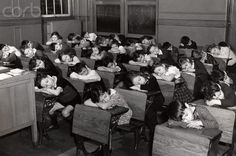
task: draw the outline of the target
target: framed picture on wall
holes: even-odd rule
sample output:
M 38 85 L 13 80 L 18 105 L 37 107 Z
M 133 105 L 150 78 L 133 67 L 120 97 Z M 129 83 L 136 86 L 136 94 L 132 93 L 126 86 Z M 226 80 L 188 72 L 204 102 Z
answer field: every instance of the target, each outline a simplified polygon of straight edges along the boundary
M 127 8 L 127 30 L 128 34 L 142 34 L 155 35 L 156 31 L 156 6 L 154 5 L 128 5 Z

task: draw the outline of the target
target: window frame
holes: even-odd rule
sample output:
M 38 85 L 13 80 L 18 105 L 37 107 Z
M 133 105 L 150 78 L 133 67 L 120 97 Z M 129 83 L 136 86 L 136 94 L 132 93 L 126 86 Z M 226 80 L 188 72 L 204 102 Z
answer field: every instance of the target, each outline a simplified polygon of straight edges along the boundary
M 67 0 L 68 6 L 68 14 L 56 14 L 56 10 L 55 5 L 55 3 L 56 5 L 55 0 L 53 0 L 53 14 L 47 14 L 48 11 L 47 6 L 47 1 L 49 0 L 42 0 L 45 1 L 45 8 L 46 14 L 41 14 L 41 17 L 45 18 L 60 17 L 71 17 L 72 15 L 72 4 L 73 0 Z M 60 0 L 60 4 L 63 4 L 62 2 L 66 0 Z M 63 6 L 61 5 L 61 12 L 63 12 Z M 41 9 L 42 11 L 42 7 L 41 5 Z

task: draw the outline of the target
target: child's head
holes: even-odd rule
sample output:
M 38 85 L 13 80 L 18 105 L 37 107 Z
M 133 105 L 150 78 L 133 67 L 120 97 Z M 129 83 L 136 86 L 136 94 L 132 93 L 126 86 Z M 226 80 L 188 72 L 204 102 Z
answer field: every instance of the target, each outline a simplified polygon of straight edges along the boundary
M 47 88 L 51 89 L 55 87 L 56 83 L 55 85 L 56 81 L 54 76 L 47 75 L 46 73 L 37 73 L 36 80 L 36 81 L 35 85 L 39 88 Z
M 139 72 L 132 72 L 128 74 L 128 76 L 130 80 L 133 85 L 144 85 L 145 84 L 147 80 L 145 76 L 143 76 L 145 75 Z
M 45 67 L 45 63 L 42 59 L 34 57 L 31 59 L 30 58 L 29 65 L 29 70 L 44 69 Z
M 108 102 L 110 100 L 110 96 L 107 90 L 99 84 L 95 83 L 96 84 L 89 85 L 88 88 L 86 88 L 84 96 L 84 100 L 86 100 L 90 98 L 92 102 L 96 103 L 101 102 Z
M 228 54 L 230 50 L 230 46 L 225 42 L 221 41 L 223 42 L 218 43 L 219 48 L 221 52 L 221 53 L 225 53 Z
M 89 72 L 88 68 L 87 68 L 85 63 L 83 62 L 79 62 L 81 63 L 77 63 L 74 67 L 75 72 L 80 75 L 88 75 L 89 73 Z
M 4 54 L 4 52 L 8 52 L 10 49 L 10 47 L 8 45 L 4 44 L 0 44 L 0 49 Z
M 105 56 L 102 60 L 103 67 L 104 66 L 109 68 L 113 67 L 115 62 L 112 56 L 106 55 L 108 56 Z
M 26 57 L 31 58 L 34 56 L 35 56 L 35 54 L 37 50 L 34 48 L 26 48 L 23 52 Z
M 183 36 L 180 41 L 180 43 L 182 43 L 184 45 L 188 45 L 190 41 L 190 38 L 187 36 Z
M 23 40 L 21 43 L 20 49 L 24 51 L 24 50 L 28 48 L 32 48 L 32 43 L 28 40 Z
M 158 75 L 164 75 L 162 74 L 166 73 L 168 66 L 165 64 L 159 64 L 155 66 L 154 69 L 154 73 Z
M 94 54 L 99 54 L 101 49 L 100 46 L 94 46 L 93 45 L 92 50 Z
M 133 61 L 138 62 L 144 62 L 144 58 L 145 59 L 143 52 L 144 54 L 143 50 L 138 50 L 140 51 L 136 51 L 132 53 L 131 58 Z
M 135 50 L 143 50 L 144 49 L 141 43 L 136 43 L 134 44 Z
M 174 101 L 170 103 L 167 110 L 168 111 L 168 115 L 170 119 L 178 121 L 182 121 L 186 122 L 194 120 L 194 114 L 193 116 L 194 111 L 193 106 L 188 105 L 190 104 L 180 102 L 178 101 Z
M 91 41 L 90 41 L 86 39 L 82 39 L 80 42 L 80 46 L 83 48 L 87 48 L 91 46 L 92 45 Z
M 194 58 L 198 59 L 202 58 L 202 52 L 201 52 L 197 50 L 192 50 L 193 59 Z
M 58 40 L 62 39 L 62 38 L 59 33 L 55 31 L 56 32 L 51 33 L 51 40 L 54 41 L 58 41 Z
M 89 33 L 88 36 L 88 40 L 90 40 L 92 42 L 96 41 L 97 35 L 94 33 Z
M 152 43 L 153 37 L 151 36 L 142 36 L 140 39 L 141 43 L 146 46 L 150 46 Z
M 168 50 L 172 50 L 172 46 L 171 43 L 167 42 L 164 42 L 162 46 L 163 49 Z
M 192 66 L 192 62 L 193 64 L 192 60 L 191 60 L 188 58 L 183 58 L 180 60 L 180 64 L 183 71 L 183 69 L 187 70 L 191 68 Z
M 218 43 L 218 46 L 221 47 L 229 47 L 229 46 L 226 42 L 222 41 Z
M 219 99 L 223 99 L 224 95 L 223 91 L 221 90 L 221 86 L 219 84 L 212 81 L 209 81 L 204 84 L 203 85 L 201 91 L 203 94 L 206 100 Z
M 221 51 L 220 52 L 220 47 L 219 46 L 215 46 L 210 48 L 209 49 L 209 50 L 211 54 L 216 56 L 219 55 L 220 55 Z
M 212 81 L 216 83 L 219 83 L 220 81 L 224 81 L 225 77 L 225 74 L 222 70 L 218 69 L 214 69 L 211 73 L 211 75 L 210 76 Z
M 67 37 L 68 42 L 69 41 L 73 41 L 76 36 L 76 34 L 74 33 L 69 33 Z
M 156 54 L 154 55 L 159 54 L 159 49 L 157 45 L 152 45 L 148 47 L 147 51 L 151 54 Z
M 62 52 L 64 53 L 59 54 L 58 58 L 59 58 L 61 62 L 65 62 L 66 63 L 74 61 L 73 60 L 74 55 L 75 57 L 74 50 L 73 49 L 69 49 L 69 50 Z

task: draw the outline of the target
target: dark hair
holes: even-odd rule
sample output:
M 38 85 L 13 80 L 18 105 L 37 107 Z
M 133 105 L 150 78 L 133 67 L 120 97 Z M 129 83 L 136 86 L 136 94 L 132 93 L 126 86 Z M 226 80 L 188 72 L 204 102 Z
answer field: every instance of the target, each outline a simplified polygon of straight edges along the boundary
M 186 63 L 187 62 L 188 62 L 192 64 L 194 60 L 189 58 L 183 58 L 179 59 L 179 64 L 182 65 Z
M 42 88 L 41 83 L 42 79 L 43 79 L 47 77 L 47 74 L 45 73 L 37 73 L 36 76 L 35 82 L 35 86 L 39 87 L 37 88 Z
M 51 43 L 50 45 L 50 49 L 53 51 L 55 51 L 55 45 L 59 43 Z
M 51 37 L 55 35 L 56 37 L 57 35 L 58 39 L 62 39 L 62 36 L 56 31 L 51 33 Z
M 136 60 L 140 57 L 140 53 L 136 51 L 132 53 L 131 58 L 133 61 L 138 61 Z
M 105 56 L 102 60 L 102 65 L 106 67 L 108 66 L 108 64 L 113 62 L 114 60 L 112 56 L 106 55 L 108 56 Z
M 153 73 L 156 67 L 161 67 L 162 65 L 167 71 L 168 69 L 171 65 L 164 63 L 160 63 L 158 64 L 154 64 L 156 65 L 152 66 L 152 71 Z M 164 65 L 165 66 L 163 66 L 163 65 Z
M 69 33 L 67 37 L 68 40 L 71 41 L 73 40 L 76 35 L 75 33 Z
M 212 81 L 216 83 L 220 83 L 219 82 L 224 80 L 225 74 L 222 70 L 218 69 L 214 69 L 211 73 L 211 75 L 210 76 Z
M 21 43 L 20 49 L 24 50 L 25 49 L 28 47 L 28 43 L 31 41 L 28 40 L 23 40 Z
M 189 43 L 190 39 L 188 36 L 182 36 L 181 41 L 180 39 L 180 43 L 185 44 L 183 45 L 187 45 Z
M 209 52 L 214 48 L 216 47 L 219 48 L 215 43 L 212 44 L 207 46 L 206 51 Z
M 152 40 L 154 38 L 151 36 L 145 35 L 140 37 L 140 42 L 142 42 L 142 40 L 147 39 L 148 40 Z
M 194 54 L 196 54 L 200 57 L 197 58 L 201 58 L 202 56 L 202 52 L 199 51 L 194 49 L 193 51 L 192 49 L 192 53 L 193 59 L 194 57 L 195 59 Z
M 168 117 L 173 120 L 180 121 L 182 120 L 182 117 L 184 113 L 184 111 L 186 108 L 185 104 L 179 101 L 172 101 L 168 106 L 167 111 Z
M 111 45 L 114 44 L 118 46 L 120 46 L 120 44 L 117 40 L 113 39 L 111 43 Z
M 36 64 L 37 60 L 34 56 L 33 58 L 30 59 L 29 64 L 29 70 L 31 71 L 35 68 L 37 63 Z
M 126 40 L 126 39 L 125 35 L 121 34 L 118 35 L 118 36 L 122 46 L 127 45 Z
M 151 54 L 150 49 L 153 47 L 158 47 L 158 49 L 159 49 L 158 45 L 151 45 L 153 44 L 149 45 L 146 52 L 148 53 L 146 54 Z
M 219 84 L 216 83 L 212 81 L 206 81 L 208 82 L 204 83 L 201 89 L 202 94 L 203 94 L 205 99 L 207 100 L 211 100 L 215 94 L 215 92 L 221 91 L 220 90 Z
M 139 55 L 144 55 L 145 54 L 144 50 L 137 50 L 131 54 L 131 58 L 133 61 L 137 61 L 137 59 L 141 56 Z
M 102 85 L 98 83 L 94 83 L 94 84 L 89 85 L 85 90 L 83 99 L 84 101 L 88 99 L 91 99 L 92 102 L 95 103 L 99 102 L 100 98 L 100 95 L 108 91 L 107 90 L 107 89 L 102 86 Z
M 222 41 L 218 43 L 218 46 L 221 47 L 229 47 L 229 46 L 226 42 Z
M 73 67 L 71 71 L 72 72 L 80 73 L 84 67 L 85 69 L 86 67 L 86 65 L 83 61 L 78 63 L 74 66 Z
M 69 55 L 70 58 L 72 58 L 77 55 L 75 55 L 75 50 L 72 48 L 68 48 L 70 49 L 66 50 L 58 55 L 58 57 L 62 62 L 62 56 L 65 55 Z
M 162 46 L 162 48 L 167 50 L 170 46 L 171 48 L 171 43 L 167 42 L 164 42 Z
M 2 50 L 6 45 L 7 44 L 0 44 L 0 50 Z
M 127 76 L 131 83 L 133 84 L 133 82 L 132 82 L 135 77 L 140 76 L 144 77 L 145 79 L 149 79 L 149 75 L 146 73 L 136 71 L 132 71 L 128 73 Z

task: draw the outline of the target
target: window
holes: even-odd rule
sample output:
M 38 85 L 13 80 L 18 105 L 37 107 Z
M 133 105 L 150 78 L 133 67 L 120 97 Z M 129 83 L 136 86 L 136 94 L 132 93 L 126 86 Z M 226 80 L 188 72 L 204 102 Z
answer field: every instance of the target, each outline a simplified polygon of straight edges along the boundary
M 71 14 L 71 0 L 41 0 L 41 9 L 42 17 L 57 17 L 70 16 Z
M 120 33 L 120 5 L 97 5 L 96 8 L 96 13 L 97 31 L 100 32 L 109 32 L 109 33 L 113 32 Z

